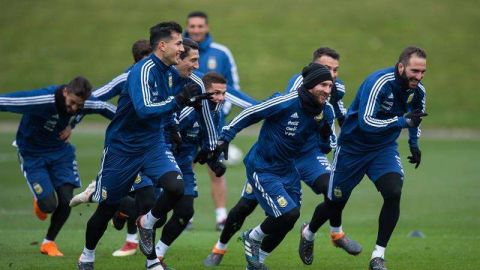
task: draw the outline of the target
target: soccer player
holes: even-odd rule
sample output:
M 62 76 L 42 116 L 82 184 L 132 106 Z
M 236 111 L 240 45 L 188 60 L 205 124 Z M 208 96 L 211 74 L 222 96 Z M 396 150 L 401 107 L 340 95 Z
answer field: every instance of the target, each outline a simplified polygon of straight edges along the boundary
M 199 71 L 205 73 L 212 71 L 218 72 L 226 78 L 228 86 L 226 100 L 224 103 L 221 118 L 223 127 L 225 117 L 229 112 L 233 104 L 243 109 L 255 104 L 258 102 L 244 93 L 240 89 L 239 82 L 239 78 L 235 61 L 231 52 L 227 47 L 221 44 L 214 42 L 211 33 L 209 32 L 208 17 L 206 13 L 199 11 L 193 11 L 187 17 L 187 23 L 185 37 L 188 37 L 199 43 L 200 48 Z M 211 180 L 211 192 L 215 207 L 216 225 L 216 230 L 222 230 L 227 216 L 226 205 L 226 197 L 227 191 L 226 180 L 224 176 L 218 178 L 209 168 L 208 172 Z
M 16 136 L 16 144 L 22 171 L 27 180 L 27 184 L 34 196 L 34 207 L 35 213 L 40 220 L 45 220 L 48 214 L 52 214 L 49 227 L 40 249 L 41 253 L 51 256 L 63 256 L 54 241 L 70 214 L 69 202 L 73 195 L 73 189 L 81 186 L 75 154 L 75 148 L 61 136 L 61 132 L 68 126 L 74 126 L 77 115 L 82 114 L 100 113 L 107 118 L 112 119 L 115 112 L 115 106 L 101 101 L 91 96 L 91 84 L 86 78 L 79 76 L 65 85 L 56 85 L 30 91 L 23 91 L 0 95 L 0 111 L 6 111 L 23 114 Z
M 216 149 L 217 155 L 228 150 L 228 144 L 240 130 L 265 118 L 258 140 L 244 159 L 247 175 L 247 180 L 257 201 L 265 211 L 267 216 L 263 223 L 251 230 L 244 232 L 242 236 L 244 243 L 247 262 L 247 269 L 265 269 L 264 261 L 267 255 L 275 249 L 285 236 L 293 227 L 300 214 L 300 198 L 301 194 L 300 177 L 295 167 L 295 160 L 298 156 L 302 147 L 312 135 L 316 135 L 319 141 L 328 141 L 332 132 L 331 128 L 334 118 L 334 113 L 330 106 L 325 106 L 333 84 L 333 80 L 329 70 L 324 66 L 313 62 L 302 70 L 304 78 L 303 85 L 296 91 L 289 94 L 276 96 L 241 112 L 230 124 L 224 127 Z
M 314 51 L 313 56 L 312 62 L 321 64 L 327 67 L 331 72 L 334 83 L 330 97 L 329 102 L 333 107 L 338 124 L 341 127 L 344 121 L 346 112 L 344 105 L 342 100 L 345 94 L 345 85 L 343 81 L 338 78 L 339 63 L 340 59 L 340 54 L 332 48 L 326 47 L 321 47 Z M 301 73 L 297 73 L 291 77 L 285 90 L 288 93 L 297 90 L 302 83 L 303 79 Z
M 177 64 L 179 55 L 183 51 L 181 26 L 175 22 L 162 22 L 150 28 L 150 43 L 154 52 L 148 57 L 135 64 L 128 75 L 126 84 L 120 95 L 117 111 L 113 120 L 107 128 L 104 153 L 94 195 L 94 200 L 99 201 L 99 205 L 87 224 L 85 247 L 79 259 L 78 264 L 79 269 L 93 269 L 96 245 L 105 231 L 109 221 L 116 211 L 120 200 L 127 195 L 139 173 L 145 174 L 157 185 L 163 187 L 163 194 L 142 222 L 137 222 L 140 234 L 140 248 L 148 254 L 154 254 L 146 260 L 147 269 L 163 269 L 154 253 L 153 232 L 152 228 L 157 219 L 172 209 L 183 194 L 183 179 L 179 168 L 165 141 L 164 126 L 174 111 L 198 103 L 199 99 L 206 98 L 206 96 L 198 96 L 197 88 L 186 87 L 179 93 L 173 92 L 173 76 L 175 72 L 172 65 Z M 148 200 L 152 198 L 152 196 L 137 196 L 136 200 Z
M 336 137 L 331 137 L 331 145 L 323 145 L 322 150 L 318 145 L 316 137 L 312 136 L 304 146 L 299 157 L 295 161 L 295 165 L 300 175 L 301 180 L 305 183 L 317 194 L 322 194 L 326 195 L 327 191 L 331 168 L 326 155 L 330 150 L 336 146 Z M 252 186 L 247 182 L 244 187 L 241 198 L 233 208 L 229 211 L 225 226 L 221 233 L 220 237 L 214 246 L 212 251 L 204 261 L 204 266 L 216 266 L 220 264 L 223 257 L 227 250 L 227 244 L 233 236 L 242 226 L 247 216 L 251 214 L 258 204 L 253 193 Z M 340 55 L 334 50 L 330 48 L 324 47 L 314 51 L 312 62 L 323 65 L 330 70 L 334 83 L 329 100 L 335 100 L 334 104 L 327 103 L 326 106 L 331 106 L 340 125 L 343 121 L 338 118 L 343 118 L 345 109 L 341 100 L 345 92 L 345 87 L 342 81 L 337 79 L 338 73 Z M 331 240 L 334 245 L 345 250 L 350 254 L 357 255 L 361 252 L 361 246 L 356 242 L 348 238 L 343 231 L 341 224 L 341 216 L 335 216 L 330 219 L 331 229 Z M 291 78 L 285 91 L 287 93 L 297 91 L 302 84 L 303 80 L 302 73 L 298 73 Z
M 133 66 L 133 64 L 125 70 L 125 71 L 103 86 L 93 91 L 92 96 L 104 101 L 109 100 L 119 95 L 124 86 L 130 71 Z M 129 219 L 127 225 L 127 234 L 126 241 L 121 248 L 113 252 L 112 256 L 126 256 L 135 254 L 138 245 L 137 230 L 135 222 L 135 219 Z M 143 38 L 134 42 L 131 50 L 134 62 L 134 64 L 151 54 L 152 50 L 149 42 Z M 91 202 L 91 196 L 95 188 L 95 181 L 93 181 L 84 191 L 74 196 L 70 201 L 70 206 L 73 207 L 79 204 L 84 203 Z M 121 212 L 117 211 L 113 220 L 115 225 L 123 228 L 124 223 L 115 222 L 116 221 L 115 216 L 122 216 Z M 61 134 L 66 138 L 70 137 L 71 132 L 71 128 L 67 127 Z M 77 117 L 78 121 L 81 117 Z
M 370 270 L 385 270 L 384 252 L 398 220 L 400 212 L 400 200 L 404 174 L 398 150 L 396 141 L 402 129 L 408 128 L 410 150 L 412 155 L 408 157 L 410 163 L 415 164 L 415 169 L 420 165 L 421 155 L 418 143 L 420 122 L 425 115 L 425 89 L 421 81 L 426 70 L 426 52 L 419 47 L 407 47 L 401 52 L 396 66 L 377 71 L 368 76 L 360 86 L 356 96 L 348 111 L 345 121 L 340 134 L 328 190 L 328 199 L 318 205 L 309 224 L 303 227 L 300 242 L 299 253 L 303 260 L 313 261 L 313 253 L 314 237 L 321 225 L 333 215 L 340 215 L 354 187 L 360 182 L 365 174 L 371 179 L 382 196 L 384 201 L 379 218 L 379 225 L 376 243 L 369 266 Z
M 161 237 L 156 246 L 156 255 L 162 263 L 166 252 L 173 242 L 187 226 L 188 222 L 194 213 L 193 201 L 198 196 L 196 180 L 192 167 L 192 162 L 197 153 L 197 149 L 201 146 L 202 140 L 207 139 L 204 125 L 201 124 L 199 112 L 192 108 L 188 107 L 181 112 L 178 118 L 179 123 L 178 128 L 182 137 L 182 143 L 177 147 L 178 151 L 174 155 L 182 172 L 184 181 L 184 194 L 174 208 L 172 216 L 163 228 Z M 225 93 L 227 86 L 225 78 L 220 74 L 213 72 L 209 72 L 202 77 L 207 93 L 212 93 L 211 104 L 210 108 L 214 109 L 216 126 L 219 130 L 221 104 L 225 98 Z M 221 162 L 217 160 L 209 160 L 205 162 L 214 173 L 220 177 L 225 173 L 226 169 L 225 165 Z M 158 227 L 163 224 L 157 224 Z

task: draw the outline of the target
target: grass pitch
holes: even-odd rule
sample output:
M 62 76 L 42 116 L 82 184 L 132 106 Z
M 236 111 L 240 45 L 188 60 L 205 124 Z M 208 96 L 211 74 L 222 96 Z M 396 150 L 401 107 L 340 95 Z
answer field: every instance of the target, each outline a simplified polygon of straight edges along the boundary
M 386 253 L 389 269 L 478 269 L 480 249 L 479 241 L 480 223 L 478 168 L 478 154 L 480 150 L 480 140 L 473 139 L 464 141 L 456 140 L 423 138 L 421 142 L 423 157 L 421 166 L 416 170 L 405 161 L 408 151 L 404 138 L 400 143 L 400 151 L 403 157 L 406 176 L 401 207 L 401 216 Z M 73 209 L 71 216 L 58 237 L 57 242 L 65 257 L 53 258 L 40 254 L 39 245 L 45 234 L 49 222 L 38 221 L 32 212 L 32 197 L 19 168 L 14 148 L 9 145 L 14 137 L 14 131 L 0 133 L 0 172 L 2 183 L 0 194 L 0 269 L 73 269 L 83 247 L 86 223 L 96 205 L 83 205 Z M 316 237 L 315 260 L 312 266 L 303 266 L 297 254 L 298 230 L 301 222 L 309 219 L 316 205 L 322 198 L 315 196 L 308 188 L 304 189 L 304 197 L 301 218 L 279 247 L 267 259 L 266 264 L 271 269 L 366 269 L 376 237 L 378 215 L 381 205 L 381 198 L 369 180 L 365 179 L 354 192 L 344 213 L 343 225 L 346 232 L 364 246 L 364 252 L 355 258 L 330 245 L 326 228 L 322 228 Z M 206 269 L 202 264 L 219 235 L 214 229 L 214 211 L 209 192 L 209 182 L 204 168 L 197 167 L 200 195 L 196 202 L 194 230 L 183 233 L 167 253 L 167 263 L 176 269 Z M 84 132 L 81 125 L 71 139 L 77 148 L 77 157 L 84 187 L 97 173 L 103 141 L 103 132 Z M 111 225 L 98 245 L 96 255 L 96 269 L 143 269 L 145 257 L 139 253 L 133 257 L 115 258 L 110 254 L 124 242 L 125 232 L 118 232 Z M 228 186 L 228 207 L 232 207 L 238 199 L 245 178 L 243 165 L 229 167 L 227 172 Z M 245 269 L 245 262 L 241 243 L 232 238 L 227 253 L 219 269 Z M 241 231 L 254 226 L 263 220 L 263 211 L 259 208 L 247 220 Z M 255 136 L 241 135 L 233 142 L 245 150 L 254 142 Z M 413 230 L 421 230 L 426 238 L 411 238 L 406 236 Z

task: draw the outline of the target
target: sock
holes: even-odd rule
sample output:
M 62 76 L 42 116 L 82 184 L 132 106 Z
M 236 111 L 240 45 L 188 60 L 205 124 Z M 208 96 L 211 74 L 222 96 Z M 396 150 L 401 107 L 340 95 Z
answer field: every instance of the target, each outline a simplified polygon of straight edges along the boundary
M 127 234 L 126 239 L 127 242 L 129 242 L 137 244 L 139 243 L 138 238 L 136 233 L 134 234 Z
M 79 259 L 79 261 L 84 262 L 94 262 L 95 258 L 95 250 L 90 250 L 85 247 L 84 247 L 83 251 Z
M 45 238 L 42 243 L 43 244 L 50 242 L 54 242 L 55 241 L 49 240 L 46 238 Z
M 169 247 L 169 246 L 165 244 L 160 240 L 159 240 L 155 248 L 156 253 L 157 257 L 164 257 L 164 256 L 167 251 Z
M 216 208 L 215 213 L 216 211 L 216 222 L 219 223 L 224 221 L 227 217 L 227 212 L 225 207 L 221 207 L 223 208 Z
M 142 219 L 141 222 L 143 227 L 147 229 L 152 229 L 154 225 L 158 220 L 158 218 L 154 217 L 151 212 L 150 210 Z
M 315 232 L 314 234 L 309 228 L 309 225 L 307 225 L 304 229 L 302 233 L 305 238 L 309 241 L 314 241 L 315 236 Z
M 263 264 L 266 258 L 266 257 L 270 254 L 266 252 L 261 249 L 259 251 L 259 262 Z
M 147 268 L 156 263 L 160 262 L 158 258 L 157 258 L 150 260 L 151 259 L 147 259 Z
M 384 258 L 385 249 L 387 248 L 377 245 L 376 244 L 374 251 L 372 253 L 372 257 L 370 258 L 381 257 L 379 258 Z
M 342 226 L 336 227 L 334 227 L 330 226 L 330 233 L 335 233 L 335 234 L 339 233 L 343 233 L 343 231 Z
M 250 232 L 249 237 L 257 241 L 262 241 L 263 239 L 266 235 L 262 230 L 260 227 L 260 225 L 259 225 L 256 227 Z
M 218 240 L 215 246 L 216 249 L 225 250 L 227 249 L 227 244 L 224 244 L 219 241 L 221 240 Z

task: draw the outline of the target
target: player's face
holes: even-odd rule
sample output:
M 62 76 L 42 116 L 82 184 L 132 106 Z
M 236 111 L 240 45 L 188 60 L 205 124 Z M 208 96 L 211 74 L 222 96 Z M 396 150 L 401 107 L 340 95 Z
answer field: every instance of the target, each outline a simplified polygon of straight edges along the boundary
M 76 113 L 84 107 L 85 100 L 81 97 L 78 96 L 73 93 L 69 93 L 65 88 L 63 91 L 63 95 L 65 99 L 65 106 L 67 113 L 71 114 L 75 114 Z
M 339 65 L 339 61 L 331 57 L 326 55 L 322 55 L 321 57 L 316 59 L 315 62 L 316 63 L 320 64 L 325 66 L 330 70 L 333 81 L 336 81 L 338 74 Z
M 329 97 L 333 83 L 332 81 L 328 80 L 322 82 L 318 84 L 313 88 L 308 90 L 316 99 L 317 104 L 325 104 Z
M 187 32 L 190 38 L 197 42 L 198 43 L 202 42 L 205 38 L 208 32 L 209 32 L 209 28 L 205 18 L 199 17 L 193 17 L 188 19 L 187 24 Z
M 206 92 L 213 93 L 210 100 L 218 104 L 224 101 L 227 87 L 227 85 L 222 83 L 212 83 L 210 87 L 206 90 L 208 91 Z
M 162 61 L 167 65 L 174 65 L 178 63 L 179 59 L 180 53 L 184 51 L 183 44 L 183 40 L 181 34 L 174 32 L 171 34 L 171 38 L 167 41 L 160 41 L 158 47 L 159 45 L 159 49 L 163 52 L 163 56 Z
M 413 54 L 409 60 L 409 63 L 405 66 L 401 63 L 399 63 L 398 67 L 400 75 L 406 79 L 407 81 L 408 79 L 408 84 L 410 89 L 415 88 L 419 85 L 418 84 L 423 78 L 426 71 L 426 60 L 425 58 L 421 58 Z
M 191 75 L 193 71 L 199 68 L 199 61 L 198 63 L 199 57 L 199 52 L 200 51 L 191 49 L 188 54 L 184 59 L 179 59 L 178 63 L 176 67 L 179 72 L 181 77 L 186 78 L 187 78 Z

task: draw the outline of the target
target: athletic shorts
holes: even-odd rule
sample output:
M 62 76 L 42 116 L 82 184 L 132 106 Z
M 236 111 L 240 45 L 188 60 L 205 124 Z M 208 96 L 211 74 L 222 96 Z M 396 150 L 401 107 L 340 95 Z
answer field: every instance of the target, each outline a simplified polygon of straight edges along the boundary
M 43 153 L 40 155 L 22 154 L 18 150 L 18 158 L 21 165 L 21 169 L 27 181 L 29 187 L 35 198 L 42 199 L 54 192 L 56 188 L 66 184 L 69 184 L 77 188 L 81 186 L 77 165 L 74 146 L 69 144 L 68 146 L 60 151 L 48 153 Z
M 97 176 L 97 183 L 94 195 L 94 201 L 103 202 L 110 204 L 116 204 L 125 196 L 129 193 L 138 175 L 143 174 L 150 178 L 154 185 L 157 186 L 159 178 L 166 173 L 172 171 L 176 171 L 182 178 L 180 170 L 168 146 L 164 144 L 161 144 L 148 149 L 140 155 L 122 155 L 121 153 L 110 151 L 108 147 L 104 149 L 100 170 Z
M 329 199 L 336 201 L 343 201 L 348 199 L 352 191 L 360 182 L 366 174 L 371 180 L 373 182 L 377 181 L 380 177 L 388 173 L 397 173 L 401 175 L 403 180 L 404 173 L 399 154 L 396 146 L 392 146 L 377 151 L 357 153 L 348 152 L 339 147 L 336 150 L 332 168 L 333 168 L 330 178 L 328 192 Z
M 300 179 L 306 184 L 314 191 L 315 180 L 320 176 L 331 172 L 331 167 L 326 155 L 317 148 L 311 150 L 306 153 L 302 153 L 300 157 L 295 160 L 295 166 L 297 170 L 300 175 Z
M 258 173 L 247 168 L 247 176 L 248 182 L 252 187 L 253 193 L 255 197 L 268 216 L 278 217 L 290 211 L 295 208 L 300 207 L 301 201 L 301 191 L 300 178 L 296 170 L 292 170 L 292 172 L 282 176 L 271 173 L 260 172 Z

